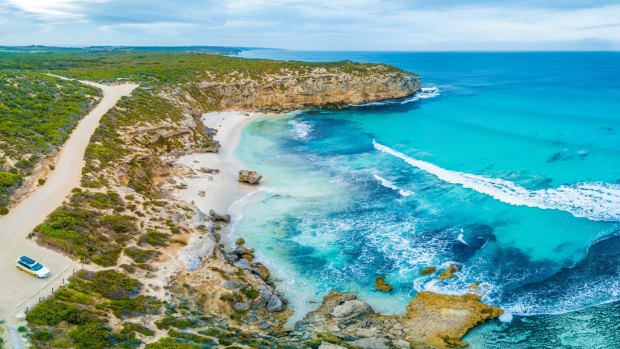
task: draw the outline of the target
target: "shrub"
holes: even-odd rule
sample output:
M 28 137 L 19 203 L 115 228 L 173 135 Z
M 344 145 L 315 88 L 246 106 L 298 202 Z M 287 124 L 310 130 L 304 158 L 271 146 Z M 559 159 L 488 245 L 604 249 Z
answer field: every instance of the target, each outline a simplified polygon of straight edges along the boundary
M 70 324 L 80 324 L 86 321 L 79 309 L 73 305 L 65 303 L 54 298 L 48 298 L 37 305 L 27 313 L 26 319 L 29 323 L 37 325 L 57 326 L 60 322 L 65 321 Z

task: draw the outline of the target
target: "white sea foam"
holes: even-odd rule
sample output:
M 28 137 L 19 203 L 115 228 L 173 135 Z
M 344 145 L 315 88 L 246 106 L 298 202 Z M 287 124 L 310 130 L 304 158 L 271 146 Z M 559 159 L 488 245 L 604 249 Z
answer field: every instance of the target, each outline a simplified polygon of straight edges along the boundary
M 398 192 L 401 196 L 406 197 L 407 197 L 413 194 L 413 193 L 404 189 L 400 188 L 397 186 L 392 182 L 380 176 L 375 174 L 374 177 L 381 185 L 385 187 L 393 190 Z
M 421 90 L 410 96 L 403 99 L 397 99 L 366 103 L 362 104 L 352 105 L 350 106 L 356 106 L 360 107 L 371 106 L 398 105 L 399 104 L 401 105 L 419 101 L 421 99 L 427 99 L 436 97 L 440 95 L 440 91 L 438 87 L 424 87 L 426 88 L 421 88 Z
M 430 87 L 428 88 L 421 88 L 421 92 L 416 93 L 416 96 L 421 99 L 425 99 L 432 98 L 436 97 L 440 95 L 440 91 L 439 88 L 435 87 Z
M 310 135 L 312 131 L 312 126 L 309 122 L 303 121 L 291 120 L 287 123 L 292 126 L 291 131 L 296 139 L 306 141 L 310 139 Z
M 582 217 L 598 221 L 620 221 L 620 185 L 604 183 L 580 183 L 570 186 L 564 185 L 557 188 L 538 190 L 529 190 L 519 186 L 510 181 L 444 169 L 431 163 L 415 159 L 384 145 L 380 144 L 373 140 L 374 149 L 401 159 L 412 166 L 435 176 L 443 181 L 461 186 L 490 196 L 502 202 L 514 205 L 566 211 L 577 217 Z
M 228 209 L 227 213 L 231 216 L 231 220 L 230 227 L 233 229 L 240 222 L 243 217 L 243 214 L 246 208 L 254 199 L 258 195 L 263 192 L 265 192 L 263 188 L 250 192 L 241 198 L 233 202 Z

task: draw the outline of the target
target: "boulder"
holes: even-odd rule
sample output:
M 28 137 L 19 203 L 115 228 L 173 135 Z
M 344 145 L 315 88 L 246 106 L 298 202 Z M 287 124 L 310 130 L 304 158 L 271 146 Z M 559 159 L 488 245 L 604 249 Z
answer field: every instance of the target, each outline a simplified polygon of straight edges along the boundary
M 231 216 L 227 214 L 222 215 L 220 214 L 219 214 L 213 210 L 209 210 L 209 215 L 212 221 L 219 221 L 229 223 L 231 219 Z
M 249 261 L 245 259 L 240 259 L 239 261 L 234 264 L 234 266 L 243 269 L 248 270 L 252 269 L 251 265 Z
M 267 302 L 266 307 L 269 312 L 279 312 L 283 311 L 285 307 L 285 303 L 283 301 L 279 296 L 274 293 L 271 296 Z
M 426 268 L 425 268 L 420 271 L 420 275 L 429 275 L 435 273 L 435 272 L 437 268 L 435 266 L 431 266 Z
M 381 276 L 381 277 L 376 278 L 375 283 L 375 288 L 380 291 L 385 292 L 390 292 L 393 290 L 393 286 L 386 282 L 385 280 L 385 276 Z
M 349 300 L 335 307 L 332 311 L 330 315 L 338 322 L 342 324 L 350 324 L 366 317 L 372 314 L 373 312 L 372 308 L 366 303 L 357 299 L 352 299 L 354 300 Z
M 238 181 L 244 183 L 255 185 L 259 184 L 260 180 L 262 179 L 262 175 L 261 175 L 255 171 L 245 170 L 240 170 L 239 172 Z
M 453 264 L 451 264 L 448 268 L 441 272 L 439 276 L 439 280 L 444 280 L 456 277 L 455 272 L 457 272 L 461 270 L 460 266 Z
M 262 264 L 262 263 L 259 262 L 254 264 L 255 270 L 254 272 L 258 275 L 261 279 L 266 281 L 271 276 L 270 272 L 267 267 Z

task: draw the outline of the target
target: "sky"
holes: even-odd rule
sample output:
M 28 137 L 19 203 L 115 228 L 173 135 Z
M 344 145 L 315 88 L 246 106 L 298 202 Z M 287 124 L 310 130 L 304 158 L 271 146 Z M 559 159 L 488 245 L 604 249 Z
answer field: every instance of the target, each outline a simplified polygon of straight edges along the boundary
M 515 1 L 497 0 L 198 0 L 0 0 L 0 45 L 53 45 L 57 46 L 120 45 L 184 46 L 193 45 L 260 47 L 305 50 L 394 50 L 401 51 L 492 50 L 620 50 L 620 1 L 534 0 Z

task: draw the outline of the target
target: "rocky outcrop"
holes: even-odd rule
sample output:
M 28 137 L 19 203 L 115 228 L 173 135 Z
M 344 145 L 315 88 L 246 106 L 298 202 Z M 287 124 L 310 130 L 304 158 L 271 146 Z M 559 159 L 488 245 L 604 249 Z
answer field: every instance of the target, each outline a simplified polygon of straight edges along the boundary
M 256 172 L 256 171 L 245 170 L 241 170 L 239 171 L 238 180 L 240 182 L 255 185 L 259 184 L 259 183 L 263 176 Z
M 438 278 L 440 280 L 444 280 L 454 278 L 456 277 L 456 272 L 460 271 L 460 266 L 454 264 L 450 264 L 448 268 L 441 272 Z
M 390 292 L 393 290 L 393 286 L 386 282 L 385 280 L 385 276 L 381 276 L 381 277 L 376 278 L 375 283 L 375 288 L 380 291 L 385 292 Z
M 421 292 L 412 299 L 404 316 L 378 314 L 366 303 L 358 299 L 355 293 L 342 293 L 334 291 L 324 297 L 322 306 L 297 323 L 293 335 L 304 341 L 319 337 L 323 333 L 331 333 L 347 344 L 362 348 L 388 348 L 392 347 L 403 348 L 413 347 L 430 348 L 444 348 L 467 345 L 460 339 L 473 327 L 487 320 L 496 318 L 502 314 L 502 309 L 481 303 L 479 296 L 471 294 L 459 296 L 438 294 L 429 292 Z

